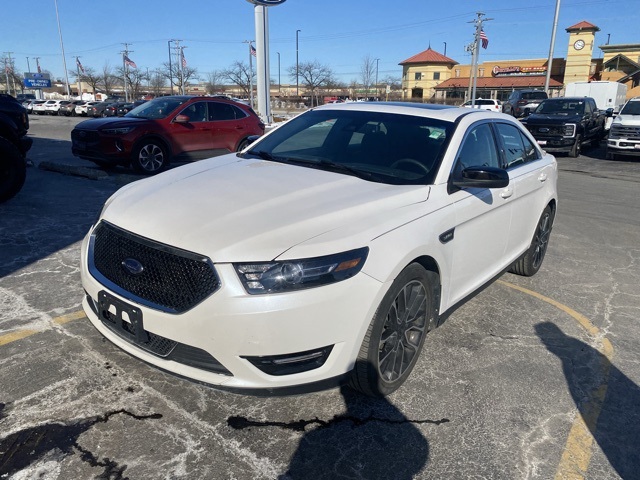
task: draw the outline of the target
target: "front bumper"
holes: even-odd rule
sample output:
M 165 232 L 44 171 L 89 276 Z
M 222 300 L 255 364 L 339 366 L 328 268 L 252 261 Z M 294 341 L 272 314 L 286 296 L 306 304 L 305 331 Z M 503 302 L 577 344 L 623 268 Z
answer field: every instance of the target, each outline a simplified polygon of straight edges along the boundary
M 576 137 L 535 137 L 537 142 L 540 147 L 546 151 L 551 153 L 558 152 L 570 152 L 574 145 L 576 141 Z
M 115 165 L 122 164 L 127 164 L 130 160 L 130 154 L 132 147 L 128 141 L 120 138 L 100 135 L 96 132 L 92 132 L 85 138 L 79 138 L 73 131 L 72 134 L 72 155 L 89 160 L 97 160 Z
M 607 141 L 607 148 L 608 152 L 618 155 L 640 156 L 640 140 L 632 140 L 625 138 L 609 138 Z
M 87 296 L 82 305 L 89 320 L 106 338 L 126 352 L 154 366 L 195 381 L 234 390 L 260 390 L 275 391 L 286 388 L 314 384 L 342 376 L 352 369 L 371 318 L 389 285 L 381 283 L 361 272 L 353 278 L 330 285 L 287 293 L 264 295 L 247 295 L 232 264 L 216 264 L 215 268 L 220 280 L 220 288 L 192 309 L 180 314 L 171 314 L 137 304 L 108 289 L 94 278 L 89 271 L 87 259 L 89 239 L 88 234 L 82 245 L 81 278 Z M 95 306 L 102 291 L 140 310 L 144 331 L 193 349 L 203 351 L 220 364 L 219 372 L 214 368 L 205 369 L 169 356 L 163 357 L 114 332 L 99 316 Z M 302 358 L 305 353 L 322 351 L 328 354 L 320 366 L 299 373 L 283 374 L 268 374 L 269 369 L 260 365 L 261 359 L 271 359 L 290 354 L 293 359 Z

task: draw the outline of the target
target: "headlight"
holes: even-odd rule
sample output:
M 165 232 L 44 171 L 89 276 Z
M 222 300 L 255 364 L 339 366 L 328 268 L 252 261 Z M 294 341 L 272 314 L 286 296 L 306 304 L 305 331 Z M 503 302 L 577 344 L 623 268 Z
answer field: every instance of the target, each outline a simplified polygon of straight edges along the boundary
M 104 130 L 101 131 L 107 134 L 119 135 L 126 134 L 134 130 L 135 129 L 134 125 L 129 127 L 109 128 L 102 129 Z
M 563 136 L 568 137 L 572 137 L 575 135 L 576 125 L 574 124 L 565 124 L 564 129 Z
M 333 255 L 306 259 L 268 262 L 261 262 L 234 264 L 236 270 L 248 294 L 256 294 L 275 293 L 310 288 L 337 282 L 353 277 L 361 270 L 368 254 L 369 249 L 366 247 Z

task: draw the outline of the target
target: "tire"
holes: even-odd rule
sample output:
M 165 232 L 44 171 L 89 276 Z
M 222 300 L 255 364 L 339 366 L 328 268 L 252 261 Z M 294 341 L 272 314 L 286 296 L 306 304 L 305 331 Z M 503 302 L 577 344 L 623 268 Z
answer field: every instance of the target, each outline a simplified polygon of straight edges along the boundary
M 249 143 L 248 139 L 243 139 L 239 144 L 236 151 L 239 152 L 243 150 Z
M 605 155 L 606 160 L 616 160 L 616 157 L 614 153 L 607 151 Z
M 544 210 L 537 225 L 530 247 L 522 257 L 511 267 L 510 272 L 518 275 L 530 277 L 536 274 L 542 264 L 548 245 L 554 219 L 554 213 L 549 205 Z
M 143 139 L 134 150 L 134 154 L 131 163 L 133 168 L 136 172 L 148 175 L 159 173 L 168 165 L 169 161 L 167 150 L 163 144 L 156 140 L 151 139 L 145 140 Z
M 576 138 L 575 142 L 571 149 L 569 153 L 569 156 L 576 158 L 580 155 L 581 151 L 581 147 L 582 137 L 579 133 L 576 137 Z
M 15 196 L 20 190 L 24 184 L 26 177 L 26 164 L 23 157 L 17 147 L 4 138 L 0 138 L 0 203 L 8 200 Z
M 368 396 L 381 397 L 390 394 L 401 386 L 408 377 L 417 362 L 427 334 L 434 321 L 435 288 L 440 285 L 437 274 L 426 270 L 419 264 L 414 263 L 406 267 L 395 280 L 382 300 L 371 321 L 359 352 L 358 357 L 349 382 L 350 387 Z

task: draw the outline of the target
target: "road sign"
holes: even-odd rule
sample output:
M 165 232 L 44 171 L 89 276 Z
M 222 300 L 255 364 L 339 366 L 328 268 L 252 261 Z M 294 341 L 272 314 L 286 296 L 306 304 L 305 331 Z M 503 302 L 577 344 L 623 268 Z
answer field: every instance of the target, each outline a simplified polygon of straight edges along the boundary
M 49 79 L 27 78 L 24 78 L 24 83 L 25 87 L 30 88 L 51 88 L 51 80 Z
M 25 72 L 24 74 L 24 78 L 27 79 L 41 79 L 50 80 L 50 74 L 48 73 L 35 73 Z

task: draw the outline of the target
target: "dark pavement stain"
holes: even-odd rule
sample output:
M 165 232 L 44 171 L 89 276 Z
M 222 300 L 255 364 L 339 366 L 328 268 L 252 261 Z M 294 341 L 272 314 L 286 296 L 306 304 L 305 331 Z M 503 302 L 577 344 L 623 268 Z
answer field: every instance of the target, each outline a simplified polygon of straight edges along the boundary
M 138 420 L 161 419 L 162 414 L 137 415 L 125 410 L 117 410 L 99 416 L 81 420 L 72 424 L 56 423 L 50 423 L 26 429 L 12 434 L 0 441 L 0 478 L 7 478 L 32 464 L 49 452 L 56 449 L 67 455 L 79 452 L 81 460 L 94 467 L 100 467 L 104 470 L 94 478 L 113 480 L 125 480 L 124 472 L 128 466 L 120 465 L 107 457 L 101 459 L 77 443 L 78 437 L 96 424 L 108 422 L 111 417 L 122 414 Z M 1 415 L 4 404 L 0 404 L 0 413 Z
M 227 424 L 232 428 L 238 430 L 253 427 L 275 427 L 302 432 L 310 425 L 315 425 L 320 428 L 328 428 L 343 422 L 351 422 L 354 427 L 359 427 L 372 422 L 377 422 L 390 425 L 415 424 L 430 424 L 439 425 L 451 421 L 445 418 L 440 420 L 413 420 L 405 419 L 395 420 L 371 416 L 365 418 L 343 415 L 335 415 L 331 420 L 327 421 L 316 418 L 311 420 L 300 420 L 288 422 L 254 421 L 241 416 L 232 416 L 227 419 Z

